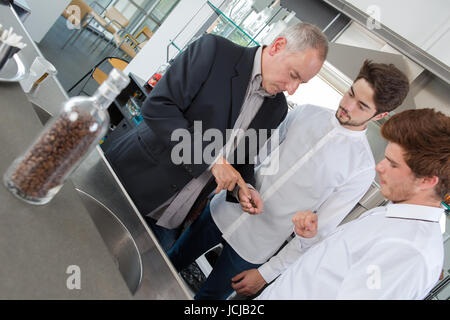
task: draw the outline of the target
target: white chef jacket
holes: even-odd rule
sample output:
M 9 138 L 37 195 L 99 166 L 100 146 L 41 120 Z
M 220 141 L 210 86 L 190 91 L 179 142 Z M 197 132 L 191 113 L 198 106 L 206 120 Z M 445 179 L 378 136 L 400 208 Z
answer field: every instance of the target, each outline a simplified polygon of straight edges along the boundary
M 264 202 L 263 214 L 251 215 L 242 211 L 240 204 L 225 202 L 226 192 L 222 191 L 211 200 L 211 215 L 227 243 L 246 261 L 257 264 L 266 263 L 258 269 L 268 283 L 276 278 L 287 266 L 298 258 L 300 251 L 296 246 L 287 246 L 275 257 L 265 263 L 280 247 L 293 231 L 292 218 L 297 211 L 310 210 L 317 210 L 318 218 L 318 235 L 311 239 L 302 239 L 302 247 L 307 246 L 333 231 L 369 188 L 375 176 L 375 163 L 366 136 L 366 132 L 349 130 L 340 125 L 332 110 L 312 105 L 302 105 L 289 112 L 286 118 L 279 127 L 280 144 L 278 149 L 279 169 L 276 174 L 264 175 L 261 169 L 271 160 L 276 152 L 272 152 L 261 164 L 255 168 L 256 188 L 260 193 Z
M 256 299 L 424 299 L 438 281 L 442 270 L 444 257 L 443 242 L 439 221 L 443 209 L 425 206 L 405 204 L 390 204 L 384 207 L 375 208 L 366 212 L 359 218 L 343 225 L 325 239 L 305 250 L 304 254 L 293 264 L 272 284 L 265 289 Z

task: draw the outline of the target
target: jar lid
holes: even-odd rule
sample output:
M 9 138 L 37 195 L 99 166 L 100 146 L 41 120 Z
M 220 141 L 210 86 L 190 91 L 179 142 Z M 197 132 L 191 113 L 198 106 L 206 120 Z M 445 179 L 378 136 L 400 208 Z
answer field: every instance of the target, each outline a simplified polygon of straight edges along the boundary
M 111 100 L 114 100 L 117 96 L 128 84 L 130 80 L 128 76 L 123 72 L 119 70 L 114 68 L 109 74 L 108 78 L 102 83 L 98 89 L 98 93 Z

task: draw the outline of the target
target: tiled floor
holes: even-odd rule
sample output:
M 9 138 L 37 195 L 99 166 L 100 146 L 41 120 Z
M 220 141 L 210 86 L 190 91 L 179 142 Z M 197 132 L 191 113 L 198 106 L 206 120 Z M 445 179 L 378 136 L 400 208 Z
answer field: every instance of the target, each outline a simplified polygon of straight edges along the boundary
M 70 88 L 99 62 L 104 58 L 112 54 L 115 49 L 112 45 L 108 46 L 107 50 L 103 50 L 106 48 L 106 41 L 101 41 L 99 46 L 95 49 L 92 45 L 96 39 L 96 35 L 92 32 L 86 31 L 76 42 L 72 42 L 62 49 L 62 47 L 66 41 L 72 34 L 76 30 L 70 30 L 66 24 L 66 19 L 60 16 L 56 22 L 38 45 L 43 55 L 55 66 L 58 71 L 57 77 L 63 87 L 66 91 Z M 68 95 L 77 95 L 81 87 L 77 87 Z M 117 56 L 121 57 L 123 55 L 119 52 Z

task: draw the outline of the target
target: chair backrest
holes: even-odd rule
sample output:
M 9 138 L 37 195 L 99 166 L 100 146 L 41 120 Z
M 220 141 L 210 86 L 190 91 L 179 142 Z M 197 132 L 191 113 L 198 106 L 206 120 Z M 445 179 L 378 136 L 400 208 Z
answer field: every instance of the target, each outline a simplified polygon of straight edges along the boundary
M 105 72 L 98 68 L 95 68 L 94 72 L 92 73 L 92 77 L 99 85 L 103 83 L 107 78 L 108 76 Z
M 129 56 L 132 58 L 134 58 L 136 55 L 137 54 L 134 48 L 127 42 L 123 42 L 120 46 L 120 49 L 124 52 Z
M 66 8 L 61 15 L 67 19 L 69 19 L 74 13 L 73 11 L 68 9 L 72 6 L 77 6 L 80 10 L 80 16 L 79 18 L 81 22 L 87 14 L 93 11 L 93 10 L 85 1 L 81 0 L 72 0 L 71 2 Z
M 105 13 L 105 17 L 112 21 L 112 20 L 116 21 L 121 25 L 118 25 L 113 22 L 113 24 L 120 28 L 121 28 L 122 25 L 124 28 L 128 26 L 129 22 L 129 20 L 124 16 L 122 14 L 116 7 L 112 6 L 106 10 Z
M 144 26 L 143 28 L 138 34 L 136 38 L 138 38 L 140 34 L 144 34 L 147 39 L 147 40 L 151 38 L 153 36 L 153 32 L 150 30 L 148 26 Z
M 119 58 L 112 57 L 108 59 L 108 61 L 113 67 L 122 71 L 128 66 L 128 62 Z
M 125 60 L 117 57 L 106 57 L 99 62 L 88 72 L 67 91 L 70 92 L 81 84 L 83 83 L 78 94 L 89 94 L 85 89 L 87 87 L 91 93 L 93 91 L 106 80 L 112 68 L 116 68 L 123 71 L 129 63 Z M 95 83 L 89 79 L 93 78 L 97 84 L 95 88 L 91 86 Z
M 92 77 L 100 86 L 107 78 L 111 68 L 115 68 L 120 70 L 122 71 L 127 67 L 128 63 L 128 62 L 122 59 L 114 57 L 110 57 L 106 59 L 105 59 L 109 64 L 110 65 L 103 63 L 106 61 L 102 61 L 94 70 L 92 74 Z
M 100 15 L 97 12 L 93 11 L 92 10 L 91 14 L 94 20 L 99 24 L 104 27 L 106 27 L 106 30 L 112 34 L 114 34 L 117 32 L 116 28 L 112 25 L 108 25 L 108 22 Z M 83 26 L 84 27 L 89 23 L 89 19 Z M 120 28 L 119 26 L 118 28 Z

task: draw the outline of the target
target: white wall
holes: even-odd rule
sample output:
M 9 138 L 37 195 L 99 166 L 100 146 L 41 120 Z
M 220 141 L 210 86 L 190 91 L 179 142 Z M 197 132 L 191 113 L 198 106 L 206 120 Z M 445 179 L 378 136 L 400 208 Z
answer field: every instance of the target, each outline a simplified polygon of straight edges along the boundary
M 423 88 L 418 92 L 414 98 L 417 108 L 432 108 L 442 112 L 448 116 L 450 116 L 450 93 L 449 86 L 441 80 L 435 77 L 433 77 L 429 82 L 425 84 Z
M 448 65 L 450 65 L 450 0 L 394 0 L 347 0 L 347 2 L 364 12 L 367 12 L 369 6 L 378 6 L 380 15 L 380 22 L 401 36 L 432 55 Z
M 26 0 L 31 9 L 31 14 L 25 21 L 24 25 L 31 37 L 35 42 L 39 43 L 67 6 L 72 0 Z
M 213 12 L 206 3 L 206 0 L 181 0 L 162 24 L 149 41 L 130 63 L 125 71 L 134 73 L 144 80 L 150 78 L 159 66 L 166 62 L 167 48 L 170 40 L 174 40 L 178 47 L 183 48 L 184 46 Z M 184 31 L 175 40 L 175 38 L 182 30 L 186 25 L 195 15 L 195 17 Z M 215 0 L 209 1 L 218 7 L 224 0 Z M 169 52 L 171 58 L 178 52 L 173 46 Z
M 318 76 L 314 76 L 308 83 L 301 84 L 297 90 L 293 95 L 289 95 L 285 93 L 287 101 L 293 103 L 297 105 L 308 104 L 312 104 L 324 107 L 335 111 L 338 109 L 339 103 L 342 98 L 342 94 L 337 91 Z
M 336 43 L 374 50 L 391 53 L 397 54 L 401 55 L 401 53 L 391 47 L 384 41 L 367 30 L 356 22 L 352 22 L 349 26 L 334 42 Z M 410 82 L 411 82 L 415 79 L 423 72 L 423 68 L 418 65 L 407 57 L 403 56 L 405 64 L 407 69 L 406 74 Z
M 417 108 L 433 108 L 442 112 L 450 116 L 450 86 L 435 76 L 430 75 L 430 80 L 425 83 L 420 84 L 419 88 L 416 89 L 412 98 Z M 369 32 L 364 28 L 353 22 L 335 41 L 336 43 L 348 45 L 375 50 L 395 53 L 400 54 L 400 53 L 386 44 L 380 39 Z M 423 68 L 422 68 L 408 58 L 403 56 L 407 69 L 407 76 L 412 83 L 423 72 Z

